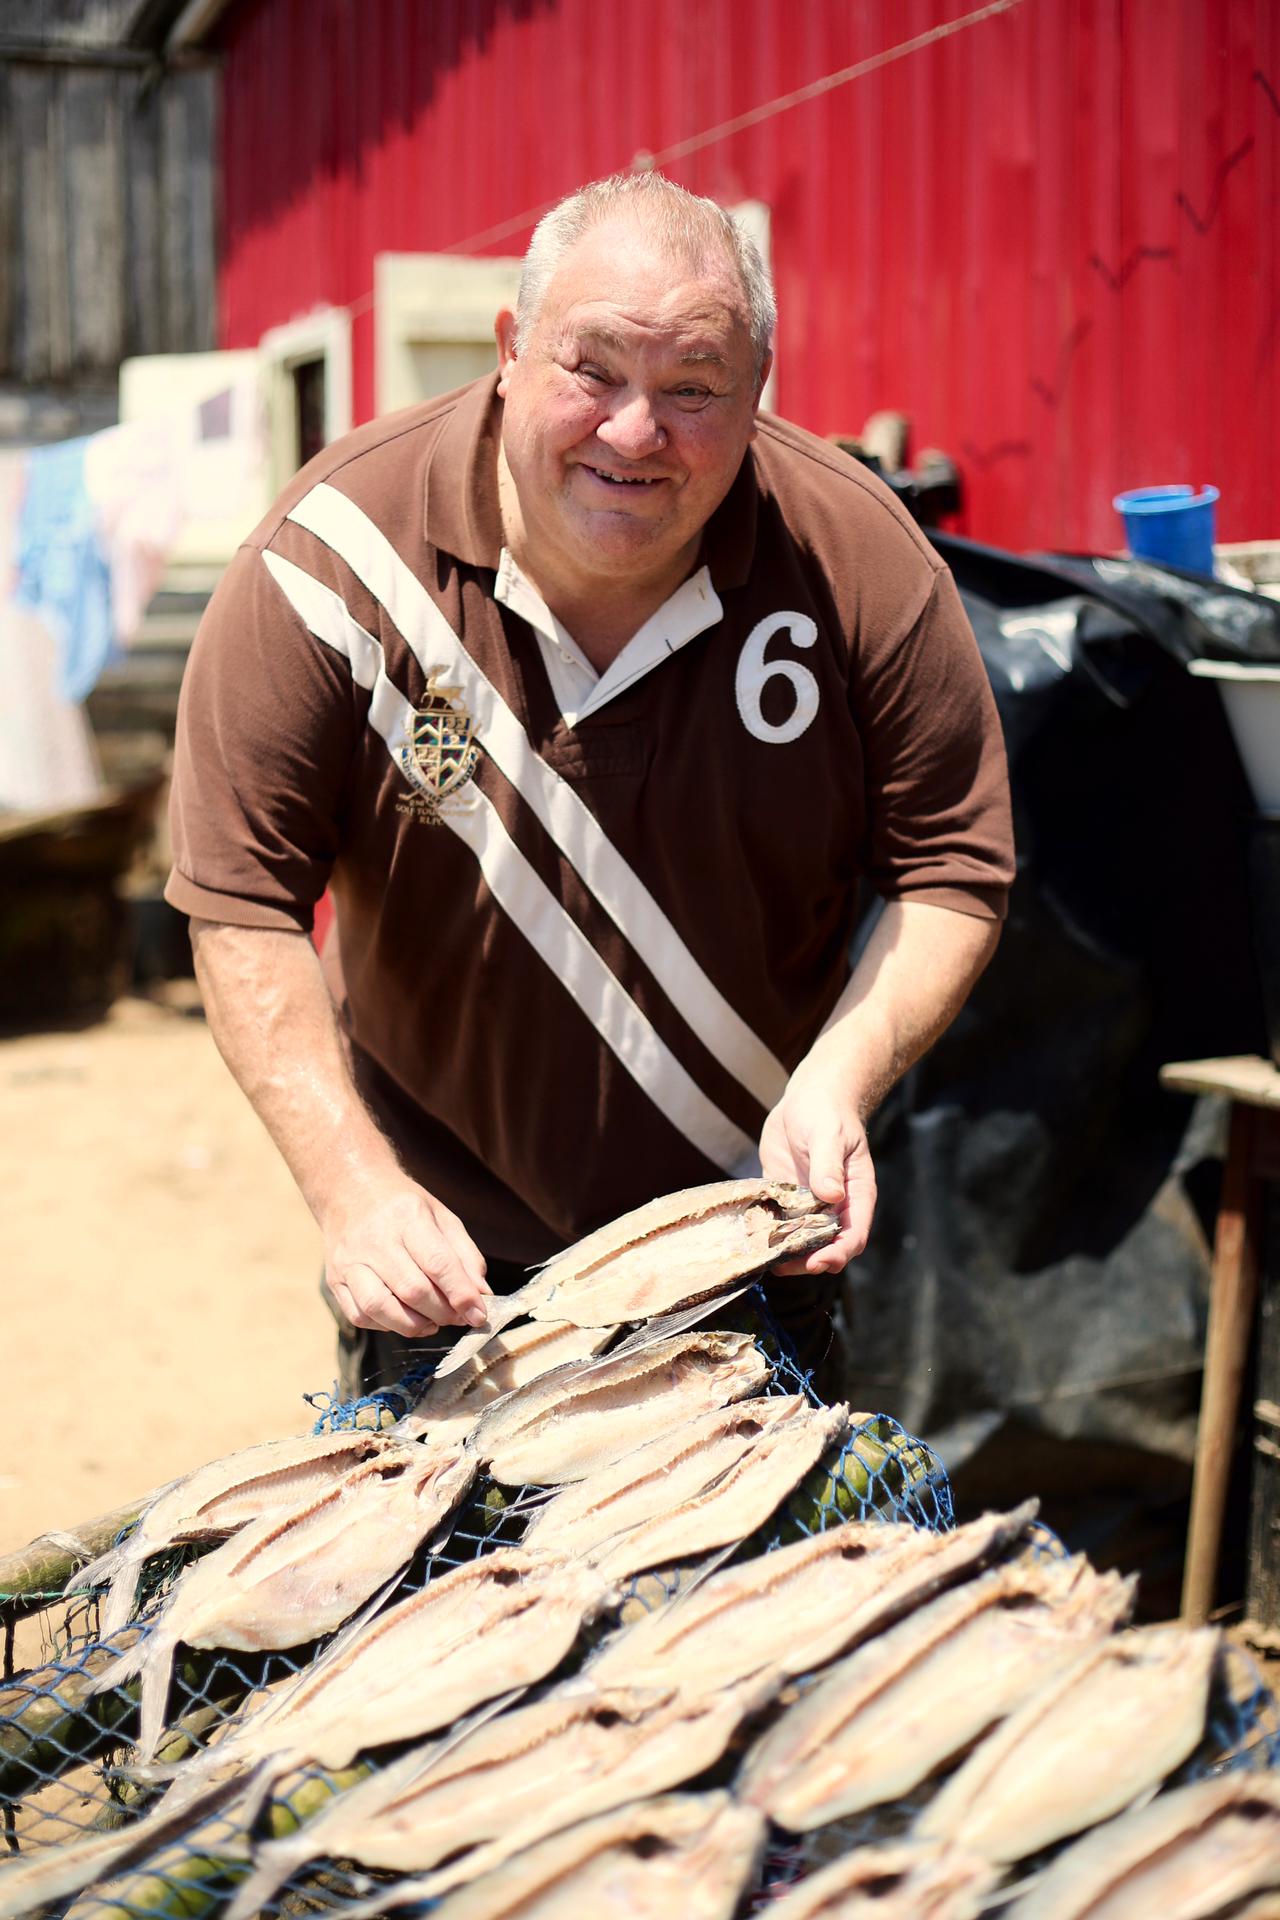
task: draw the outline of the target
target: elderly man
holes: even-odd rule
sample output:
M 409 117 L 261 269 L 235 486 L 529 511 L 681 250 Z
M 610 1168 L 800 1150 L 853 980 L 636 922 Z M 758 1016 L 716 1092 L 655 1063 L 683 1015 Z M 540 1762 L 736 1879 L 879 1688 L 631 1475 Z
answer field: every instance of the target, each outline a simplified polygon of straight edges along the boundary
M 235 558 L 206 615 L 184 687 L 174 792 L 172 902 L 192 916 L 197 970 L 216 1042 L 283 1153 L 322 1230 L 329 1292 L 348 1327 L 412 1341 L 485 1320 L 485 1294 L 593 1227 L 658 1193 L 752 1168 L 805 1184 L 841 1212 L 840 1238 L 805 1262 L 795 1290 L 824 1287 L 866 1243 L 876 1193 L 864 1126 L 876 1102 L 951 1020 L 994 947 L 1013 864 L 1002 744 L 981 662 L 946 568 L 885 488 L 828 444 L 756 411 L 770 361 L 773 297 L 756 249 L 719 208 L 652 174 L 595 183 L 545 216 L 527 254 L 516 311 L 497 316 L 498 375 L 358 431 L 311 462 Z M 846 958 L 860 880 L 886 903 L 852 974 Z M 326 886 L 337 911 L 321 963 L 306 936 Z M 384 1345 L 366 1363 L 366 1377 L 393 1363 Z

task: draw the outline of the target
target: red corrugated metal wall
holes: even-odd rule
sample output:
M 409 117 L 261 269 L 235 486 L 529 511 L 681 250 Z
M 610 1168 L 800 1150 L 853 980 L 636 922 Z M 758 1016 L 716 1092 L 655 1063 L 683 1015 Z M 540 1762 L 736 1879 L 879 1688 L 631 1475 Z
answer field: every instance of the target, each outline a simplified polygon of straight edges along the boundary
M 404 0 L 241 0 L 224 27 L 222 344 L 237 347 L 321 301 L 353 305 L 356 417 L 373 411 L 372 256 L 381 249 L 520 252 L 538 206 L 646 151 L 658 153 L 919 38 L 918 48 L 663 162 L 671 177 L 725 201 L 756 197 L 770 205 L 780 310 L 778 409 L 817 432 L 855 431 L 874 408 L 900 407 L 912 418 L 912 447 L 941 446 L 962 465 L 969 533 L 1010 546 L 1115 546 L 1121 537 L 1109 501 L 1118 488 L 1166 481 L 1213 482 L 1222 489 L 1221 538 L 1280 536 L 1280 194 L 1280 11 L 1275 0 L 1017 0 L 997 11 L 956 0 Z

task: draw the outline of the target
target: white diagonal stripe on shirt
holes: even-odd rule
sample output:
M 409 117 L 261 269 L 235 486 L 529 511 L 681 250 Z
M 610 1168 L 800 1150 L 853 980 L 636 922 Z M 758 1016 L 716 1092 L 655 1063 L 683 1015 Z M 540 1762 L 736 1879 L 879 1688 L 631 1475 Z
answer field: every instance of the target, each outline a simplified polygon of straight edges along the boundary
M 754 1151 L 753 1141 L 703 1093 L 510 837 L 491 801 L 473 783 L 466 791 L 472 804 L 444 811 L 440 818 L 474 853 L 491 894 L 562 984 L 644 1093 L 700 1153 L 727 1173 L 736 1170 Z M 264 561 L 288 601 L 310 632 L 349 662 L 355 682 L 371 692 L 369 719 L 399 767 L 417 784 L 422 784 L 408 747 L 414 718 L 413 705 L 387 677 L 382 645 L 354 619 L 341 597 L 292 562 L 265 551 Z
M 554 842 L 660 984 L 672 1005 L 713 1057 L 767 1109 L 774 1105 L 786 1084 L 786 1069 L 736 1012 L 690 952 L 672 922 L 572 788 L 539 757 L 515 714 L 465 649 L 417 577 L 366 514 L 338 490 L 322 482 L 291 510 L 290 518 L 313 533 L 341 557 L 387 611 L 425 671 L 442 666 L 463 691 L 478 742 L 528 804 Z

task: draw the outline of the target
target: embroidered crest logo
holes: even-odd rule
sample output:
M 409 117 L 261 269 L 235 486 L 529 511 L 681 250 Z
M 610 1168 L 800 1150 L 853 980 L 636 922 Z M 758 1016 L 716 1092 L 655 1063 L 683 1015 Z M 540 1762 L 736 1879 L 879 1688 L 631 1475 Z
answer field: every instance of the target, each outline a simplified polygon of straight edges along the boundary
M 439 821 L 448 801 L 451 809 L 470 803 L 458 799 L 458 792 L 472 777 L 480 752 L 472 738 L 473 718 L 459 702 L 461 687 L 445 684 L 445 670 L 439 667 L 431 669 L 421 705 L 415 710 L 406 747 L 401 756 L 404 770 L 412 783 L 411 791 L 401 797 L 397 810 L 432 824 Z

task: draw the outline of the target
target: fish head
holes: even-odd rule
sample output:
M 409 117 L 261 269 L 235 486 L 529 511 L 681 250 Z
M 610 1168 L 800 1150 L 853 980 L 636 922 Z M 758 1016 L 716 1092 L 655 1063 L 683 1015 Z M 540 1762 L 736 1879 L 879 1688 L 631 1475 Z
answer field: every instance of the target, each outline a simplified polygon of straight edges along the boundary
M 779 1260 L 795 1258 L 829 1244 L 838 1234 L 840 1225 L 837 1213 L 821 1204 L 807 1188 L 787 1183 L 764 1183 L 762 1198 L 775 1220 L 769 1234 L 770 1260 Z

